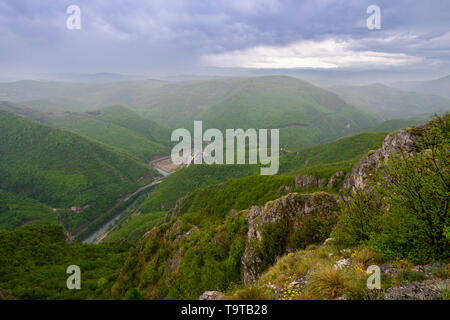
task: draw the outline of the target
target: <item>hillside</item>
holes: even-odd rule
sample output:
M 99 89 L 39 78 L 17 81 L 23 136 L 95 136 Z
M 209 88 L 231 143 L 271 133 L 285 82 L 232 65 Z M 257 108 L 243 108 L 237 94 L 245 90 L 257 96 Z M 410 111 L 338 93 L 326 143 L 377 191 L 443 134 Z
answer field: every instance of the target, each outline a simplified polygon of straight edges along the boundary
M 50 224 L 58 224 L 58 216 L 51 208 L 33 199 L 0 190 L 0 229 L 13 229 L 23 225 Z
M 35 300 L 54 299 L 58 300 L 65 299 L 75 300 L 84 299 L 109 299 L 111 288 L 120 271 L 127 256 L 129 247 L 123 244 L 95 245 L 89 245 L 77 243 L 67 244 L 62 228 L 57 226 L 22 227 L 14 230 L 0 230 L 0 288 L 8 290 L 16 299 Z M 80 290 L 68 290 L 66 286 L 67 276 L 66 270 L 69 265 L 78 265 L 82 271 L 82 284 Z
M 64 111 L 93 110 L 114 104 L 122 104 L 155 121 L 170 128 L 191 128 L 194 120 L 204 120 L 204 128 L 213 127 L 221 129 L 230 128 L 281 128 L 281 146 L 289 148 L 301 148 L 324 142 L 363 131 L 379 122 L 376 116 L 346 103 L 335 94 L 298 79 L 284 76 L 267 76 L 251 78 L 231 78 L 178 82 L 166 82 L 149 80 L 141 81 L 127 81 L 114 83 L 82 85 L 63 83 L 46 83 L 32 82 L 3 84 L 3 94 L 0 99 L 9 99 L 16 102 L 21 101 L 26 105 L 35 107 L 41 110 Z M 33 89 L 24 97 L 20 97 L 18 86 L 22 89 L 28 85 Z M 51 86 L 62 89 L 52 94 Z M 42 94 L 38 89 L 42 84 Z
M 193 165 L 188 167 L 178 170 L 164 179 L 164 180 L 151 195 L 148 200 L 144 201 L 142 208 L 142 212 L 159 211 L 165 211 L 175 206 L 176 201 L 187 193 L 193 190 L 211 185 L 217 184 L 234 178 L 246 176 L 253 174 L 258 170 L 258 166 L 240 165 Z
M 438 95 L 446 98 L 450 100 L 450 75 L 437 79 L 426 81 L 413 81 L 399 82 L 392 84 L 392 86 L 402 90 L 419 92 L 422 93 Z
M 370 150 L 375 149 L 379 147 L 386 134 L 381 132 L 382 133 L 363 133 L 352 136 L 339 139 L 335 141 L 319 145 L 282 155 L 280 158 L 280 166 L 279 173 L 295 173 L 304 168 L 313 167 L 317 167 L 329 165 L 336 163 L 346 162 L 350 164 L 358 159 L 364 154 Z
M 416 128 L 387 135 L 380 148 L 365 155 L 345 178 L 344 182 L 336 180 L 334 174 L 324 180 L 319 176 L 301 174 L 296 176 L 254 176 L 237 179 L 218 185 L 196 190 L 180 201 L 167 217 L 166 222 L 149 231 L 130 254 L 112 291 L 115 299 L 132 290 L 138 290 L 147 299 L 196 299 L 206 290 L 205 298 L 258 299 L 406 299 L 448 299 L 448 252 L 446 248 L 448 244 L 448 186 L 448 117 L 430 122 L 427 127 Z M 373 263 L 382 266 L 382 287 L 378 290 L 368 290 L 366 268 Z M 334 193 L 342 187 L 346 187 L 348 199 L 344 202 Z M 423 183 L 419 194 L 414 193 L 417 183 Z M 332 189 L 327 188 L 330 181 L 337 183 Z M 355 191 L 361 188 L 367 193 Z
M 5 111 L 0 110 L 0 189 L 34 199 L 55 208 L 67 208 L 74 206 L 86 208 L 79 214 L 61 212 L 63 223 L 74 233 L 82 224 L 88 223 L 101 213 L 112 206 L 118 198 L 135 191 L 139 186 L 157 173 L 128 155 L 96 142 L 72 133 L 42 125 Z M 144 176 L 148 177 L 138 182 Z
M 331 166 L 331 171 L 333 167 L 344 167 L 352 164 L 367 151 L 378 148 L 386 133 L 364 133 L 353 136 L 342 138 L 332 142 L 288 153 L 284 153 L 280 155 L 280 163 L 279 174 L 293 174 L 297 173 L 303 169 L 310 169 Z M 173 208 L 177 200 L 186 194 L 198 188 L 202 188 L 232 179 L 251 175 L 259 171 L 258 166 L 220 165 L 194 165 L 187 168 L 183 168 L 179 170 L 165 179 L 152 194 L 150 198 L 144 202 L 142 209 L 145 212 L 163 210 Z
M 440 112 L 445 111 L 450 109 L 450 100 L 436 95 L 407 91 L 403 91 L 380 84 L 374 84 L 363 86 L 338 86 L 329 88 L 343 99 L 349 103 L 363 108 L 366 110 L 374 113 L 386 120 L 397 118 L 406 118 L 426 113 Z
M 94 111 L 83 113 L 65 113 L 60 116 L 55 116 L 48 119 L 48 123 L 53 126 L 83 135 L 120 149 L 146 162 L 158 155 L 166 155 L 170 153 L 170 131 L 154 122 L 148 119 L 143 118 L 131 110 L 120 106 L 113 106 Z

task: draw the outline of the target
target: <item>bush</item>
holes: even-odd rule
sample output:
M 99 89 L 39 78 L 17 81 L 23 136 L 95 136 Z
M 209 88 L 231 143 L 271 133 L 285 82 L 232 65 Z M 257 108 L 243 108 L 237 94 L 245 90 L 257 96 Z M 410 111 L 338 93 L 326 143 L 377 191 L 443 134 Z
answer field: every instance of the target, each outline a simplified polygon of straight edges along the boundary
M 364 192 L 358 190 L 350 201 L 342 204 L 341 209 L 342 213 L 337 224 L 337 228 L 333 231 L 332 236 L 338 244 L 346 246 L 351 245 L 356 245 L 368 241 L 371 237 L 371 235 L 377 232 L 379 227 L 379 221 L 383 213 L 382 205 L 377 195 L 373 192 Z

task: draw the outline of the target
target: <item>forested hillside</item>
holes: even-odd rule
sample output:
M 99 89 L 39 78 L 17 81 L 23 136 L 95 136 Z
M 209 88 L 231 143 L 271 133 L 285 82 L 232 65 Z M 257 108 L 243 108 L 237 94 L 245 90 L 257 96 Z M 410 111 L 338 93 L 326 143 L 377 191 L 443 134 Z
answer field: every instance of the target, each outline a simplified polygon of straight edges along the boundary
M 96 142 L 72 133 L 45 126 L 5 111 L 0 111 L 0 188 L 7 191 L 37 200 L 54 208 L 62 209 L 74 206 L 83 208 L 82 212 L 66 214 L 61 210 L 63 222 L 72 232 L 78 229 L 82 224 L 93 220 L 93 218 L 113 205 L 117 199 L 135 191 L 139 186 L 158 174 L 153 170 L 126 154 Z

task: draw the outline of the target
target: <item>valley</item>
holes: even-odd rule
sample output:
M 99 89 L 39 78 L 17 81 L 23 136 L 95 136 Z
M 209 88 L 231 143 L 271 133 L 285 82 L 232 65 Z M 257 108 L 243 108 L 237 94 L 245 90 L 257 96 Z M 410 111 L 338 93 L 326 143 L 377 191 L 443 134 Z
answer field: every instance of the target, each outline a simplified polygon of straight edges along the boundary
M 360 88 L 333 88 L 334 93 L 298 79 L 282 76 L 251 78 L 232 78 L 172 83 L 148 80 L 101 84 L 69 84 L 30 82 L 2 85 L 0 95 L 16 100 L 0 102 L 0 247 L 3 261 L 0 272 L 0 288 L 20 299 L 198 299 L 204 292 L 214 291 L 213 296 L 232 299 L 335 299 L 338 293 L 352 299 L 364 299 L 368 293 L 362 286 L 366 276 L 354 272 L 372 263 L 393 265 L 410 278 L 390 277 L 381 294 L 403 282 L 408 284 L 424 277 L 411 272 L 412 264 L 440 263 L 433 281 L 445 279 L 448 257 L 444 249 L 448 211 L 445 207 L 447 186 L 440 177 L 449 173 L 441 168 L 448 166 L 448 114 L 445 99 L 416 94 L 411 97 L 384 86 L 374 94 L 391 97 L 374 109 L 364 101 L 374 87 L 369 86 L 364 94 Z M 194 120 L 201 120 L 206 128 L 280 128 L 279 172 L 275 175 L 260 175 L 261 164 L 208 164 L 174 165 L 169 155 L 175 143 L 170 140 L 170 133 L 179 126 L 191 129 Z M 64 277 L 63 265 L 79 263 L 88 276 L 85 288 L 78 292 L 65 292 L 62 282 L 46 280 L 39 286 L 36 280 L 56 271 L 58 280 Z M 414 187 L 415 183 L 422 183 L 432 202 L 403 196 L 403 191 Z M 329 291 L 326 283 L 319 291 L 316 286 L 322 274 L 331 274 L 341 283 L 338 291 Z M 386 186 L 367 198 L 355 189 L 373 184 Z M 387 155 L 400 149 L 411 155 L 411 164 Z M 384 180 L 381 171 L 400 175 L 401 187 Z M 420 234 L 425 227 L 421 205 L 431 214 L 432 229 Z M 288 294 L 284 291 L 296 278 L 307 286 Z M 351 269 L 334 272 L 334 264 L 349 258 Z M 386 212 L 378 197 L 383 197 L 393 209 Z M 26 268 L 15 268 L 18 262 L 30 266 L 31 274 L 26 276 Z M 426 156 L 433 151 L 435 163 L 430 166 Z M 24 87 L 31 88 L 22 99 L 17 96 Z M 403 230 L 404 225 L 419 231 L 413 235 Z M 410 237 L 420 237 L 421 243 L 417 247 Z M 396 265 L 399 260 L 409 261 L 406 266 Z M 394 104 L 400 104 L 396 112 L 390 112 Z M 390 226 L 380 231 L 377 225 Z M 360 231 L 358 220 L 365 223 Z M 323 244 L 330 237 L 335 242 Z

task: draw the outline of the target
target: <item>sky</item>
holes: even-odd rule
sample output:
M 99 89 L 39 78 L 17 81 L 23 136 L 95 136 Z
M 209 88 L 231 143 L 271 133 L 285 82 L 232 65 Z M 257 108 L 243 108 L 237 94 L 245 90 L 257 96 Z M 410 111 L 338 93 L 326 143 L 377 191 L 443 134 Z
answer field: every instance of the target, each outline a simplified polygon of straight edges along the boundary
M 149 74 L 193 73 L 218 68 L 251 69 L 292 69 L 301 68 L 323 70 L 431 70 L 444 74 L 450 74 L 450 0 L 409 1 L 319 0 L 314 1 L 288 0 L 147 0 L 0 0 L 0 74 L 24 74 L 54 72 Z M 381 29 L 367 28 L 367 9 L 371 4 L 380 7 Z M 67 19 L 71 17 L 66 10 L 71 4 L 80 7 L 81 29 L 67 29 Z

